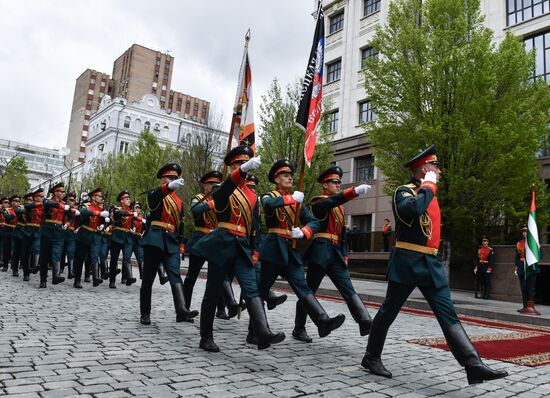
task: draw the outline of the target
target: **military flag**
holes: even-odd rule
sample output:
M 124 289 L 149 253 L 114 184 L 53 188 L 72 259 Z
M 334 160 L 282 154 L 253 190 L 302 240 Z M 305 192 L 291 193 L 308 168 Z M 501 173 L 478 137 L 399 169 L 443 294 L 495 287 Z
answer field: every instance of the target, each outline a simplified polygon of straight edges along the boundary
M 310 167 L 315 150 L 317 135 L 320 125 L 322 109 L 322 90 L 325 40 L 324 29 L 324 14 L 320 0 L 318 6 L 316 27 L 313 42 L 305 75 L 304 80 L 302 85 L 301 98 L 297 114 L 296 125 L 302 129 L 305 133 L 304 155 L 305 163 Z
M 525 277 L 527 278 L 528 275 L 534 271 L 534 264 L 538 263 L 542 258 L 539 241 L 538 234 L 538 230 L 536 220 L 536 208 L 535 191 L 533 186 L 532 193 L 532 197 L 529 214 L 528 223 L 528 229 L 526 242 L 525 249 Z

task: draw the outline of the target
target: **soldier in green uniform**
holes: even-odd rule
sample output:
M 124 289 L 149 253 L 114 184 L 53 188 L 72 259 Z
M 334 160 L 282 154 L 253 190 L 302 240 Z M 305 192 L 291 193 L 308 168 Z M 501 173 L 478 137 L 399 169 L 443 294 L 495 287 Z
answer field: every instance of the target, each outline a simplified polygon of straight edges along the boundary
M 4 220 L 5 238 L 7 249 L 7 253 L 9 253 L 9 262 L 11 263 L 12 273 L 13 276 L 18 276 L 18 266 L 20 251 L 20 243 L 18 242 L 18 253 L 16 254 L 15 246 L 14 242 L 18 241 L 16 234 L 17 225 L 19 220 L 17 216 L 16 209 L 18 208 L 20 201 L 20 195 L 13 195 L 8 198 L 10 206 L 4 211 Z M 6 261 L 3 266 L 7 267 Z
M 183 284 L 186 303 L 190 306 L 192 298 L 193 289 L 199 274 L 206 260 L 205 258 L 192 254 L 191 249 L 199 240 L 214 230 L 217 226 L 217 218 L 216 213 L 213 209 L 213 199 L 206 200 L 202 203 L 199 203 L 205 196 L 210 195 L 214 186 L 220 185 L 222 180 L 222 173 L 214 170 L 207 173 L 201 177 L 200 182 L 203 187 L 203 193 L 195 195 L 191 200 L 191 212 L 194 219 L 195 229 L 187 241 L 185 248 L 185 253 L 189 255 L 189 267 Z M 224 281 L 223 286 L 223 296 L 220 296 L 217 306 L 216 317 L 223 319 L 229 319 L 237 315 L 238 309 L 238 305 L 235 301 L 232 288 L 228 281 Z M 227 300 L 229 309 L 229 316 L 225 311 L 224 297 L 233 297 L 233 300 Z
M 323 195 L 313 198 L 311 207 L 313 214 L 321 223 L 318 232 L 314 234 L 313 239 L 304 256 L 304 260 L 308 265 L 308 269 L 306 281 L 313 294 L 316 293 L 324 277 L 328 275 L 344 299 L 354 320 L 359 326 L 360 335 L 365 336 L 369 333 L 372 321 L 361 299 L 353 287 L 347 266 L 348 255 L 345 237 L 346 233 L 344 211 L 344 203 L 368 192 L 370 186 L 366 184 L 348 188 L 342 191 L 340 187 L 343 170 L 337 166 L 332 166 L 319 175 L 317 180 L 323 187 Z M 305 329 L 306 321 L 306 312 L 299 300 L 296 306 L 295 328 L 292 334 L 298 341 L 312 342 Z
M 198 311 L 189 311 L 184 296 L 183 283 L 180 273 L 180 246 L 183 242 L 183 221 L 184 213 L 181 199 L 174 190 L 183 187 L 184 183 L 183 179 L 179 178 L 181 174 L 181 167 L 174 163 L 168 163 L 159 169 L 157 176 L 161 181 L 162 185 L 147 192 L 147 202 L 150 209 L 150 224 L 142 239 L 142 245 L 144 249 L 144 270 L 143 279 L 140 291 L 140 311 L 141 315 L 140 322 L 145 325 L 150 325 L 150 319 L 152 288 L 160 263 L 164 264 L 170 282 L 176 314 L 176 321 L 180 322 L 198 315 Z
M 397 188 L 394 194 L 392 203 L 396 224 L 396 243 L 391 252 L 388 269 L 388 285 L 386 298 L 375 317 L 371 329 L 366 352 L 361 365 L 374 374 L 389 378 L 393 376 L 382 364 L 381 355 L 388 330 L 411 292 L 418 287 L 434 312 L 447 341 L 449 348 L 461 366 L 465 367 L 469 384 L 474 384 L 507 376 L 507 372 L 493 370 L 483 363 L 458 319 L 450 295 L 450 291 L 441 260 L 437 257 L 440 240 L 441 214 L 436 195 L 438 181 L 441 172 L 437 161 L 436 148 L 432 145 L 404 165 L 411 170 L 412 178 L 408 183 Z
M 93 286 L 96 287 L 103 282 L 99 273 L 99 258 L 102 238 L 101 233 L 106 221 L 109 217 L 109 212 L 103 208 L 104 198 L 101 188 L 97 188 L 88 193 L 91 201 L 83 205 L 80 210 L 80 225 L 77 235 L 77 241 L 75 265 L 75 272 L 74 287 L 78 289 L 82 288 L 81 282 L 82 272 L 82 268 L 85 261 L 89 261 L 93 280 Z
M 62 268 L 61 273 L 63 273 L 63 263 L 65 263 L 67 267 L 67 279 L 74 279 L 74 263 L 76 247 L 76 236 L 75 232 L 76 216 L 70 215 L 66 215 L 64 221 L 63 227 L 64 231 L 64 242 L 62 260 L 61 264 Z M 76 192 L 69 192 L 66 197 L 67 204 L 76 212 L 77 208 L 76 197 Z
M 299 207 L 299 221 L 304 227 L 294 226 L 295 217 L 299 204 L 303 203 L 304 194 L 297 190 L 292 194 L 294 166 L 287 160 L 279 160 L 271 167 L 268 178 L 270 182 L 276 185 L 276 189 L 261 196 L 261 200 L 267 228 L 267 233 L 262 245 L 259 258 L 262 264 L 261 273 L 260 291 L 263 299 L 269 303 L 269 290 L 279 275 L 283 275 L 297 296 L 299 301 L 318 328 L 319 337 L 325 337 L 341 326 L 345 319 L 344 315 L 340 314 L 333 318 L 329 317 L 324 309 L 314 296 L 305 279 L 303 260 L 297 250 L 292 247 L 292 239 L 311 239 L 319 228 L 319 222 L 304 205 Z
M 24 234 L 23 229 L 26 223 L 24 206 L 21 203 L 21 197 L 18 195 L 13 195 L 10 199 L 14 210 L 17 221 L 12 237 L 12 244 L 13 248 L 12 255 L 12 274 L 15 278 L 19 276 L 19 269 L 22 264 L 23 258 L 22 253 Z M 29 198 L 29 194 L 25 194 L 24 199 L 25 200 Z
M 1 209 L 0 220 L 2 231 L 1 230 L 2 238 L 2 253 L 3 267 L 2 271 L 7 272 L 11 260 L 12 248 L 12 233 L 15 225 L 10 223 L 9 221 L 16 222 L 15 213 L 11 210 L 9 198 L 7 197 L 0 198 Z
M 260 298 L 255 275 L 253 251 L 255 234 L 259 228 L 257 195 L 246 184 L 247 172 L 260 167 L 260 158 L 253 157 L 253 150 L 247 146 L 239 146 L 232 149 L 226 156 L 223 162 L 231 168 L 231 174 L 213 194 L 212 209 L 216 211 L 218 220 L 218 228 L 198 241 L 191 250 L 192 254 L 206 258 L 208 262 L 207 284 L 201 307 L 200 332 L 201 336 L 200 348 L 212 352 L 218 352 L 219 348 L 215 343 L 213 337 L 213 323 L 217 302 L 221 293 L 222 285 L 228 274 L 234 274 L 240 284 L 242 297 L 246 303 L 258 345 L 258 349 L 264 349 L 273 344 L 283 341 L 285 337 L 284 333 L 273 333 L 269 328 L 263 304 Z
M 117 201 L 121 204 L 113 210 L 113 218 L 112 235 L 110 245 L 110 250 L 111 254 L 110 261 L 110 288 L 116 288 L 116 280 L 118 260 L 121 250 L 123 255 L 122 262 L 122 276 L 125 280 L 128 287 L 137 281 L 132 277 L 131 258 L 133 243 L 133 236 L 131 232 L 134 219 L 142 218 L 130 208 L 131 197 L 129 191 L 123 190 L 117 195 Z
M 30 272 L 34 274 L 38 272 L 39 268 L 37 267 L 40 248 L 40 228 L 42 220 L 43 210 L 41 203 L 44 197 L 44 189 L 40 188 L 32 193 L 32 200 L 26 201 L 24 206 L 26 214 L 25 216 L 26 224 L 23 230 L 24 235 L 23 244 L 23 263 L 24 281 L 29 281 Z
M 50 191 L 52 195 L 52 199 L 45 199 L 42 203 L 43 209 L 43 223 L 40 229 L 41 238 L 40 251 L 40 288 L 45 288 L 47 284 L 48 265 L 51 261 L 53 274 L 51 282 L 55 285 L 64 282 L 65 278 L 60 276 L 60 264 L 64 240 L 64 232 L 62 226 L 66 214 L 72 215 L 70 206 L 64 203 L 63 199 L 65 195 L 64 183 L 60 182 L 52 187 Z M 73 210 L 76 216 L 79 214 L 77 210 Z

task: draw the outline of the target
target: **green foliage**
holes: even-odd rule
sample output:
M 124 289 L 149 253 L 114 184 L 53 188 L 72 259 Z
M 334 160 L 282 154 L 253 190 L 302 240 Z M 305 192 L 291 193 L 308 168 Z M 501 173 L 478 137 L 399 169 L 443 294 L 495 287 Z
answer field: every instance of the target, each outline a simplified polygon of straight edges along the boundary
M 267 192 L 273 190 L 274 186 L 266 179 L 271 167 L 278 159 L 288 159 L 296 164 L 295 179 L 295 188 L 298 189 L 299 167 L 303 155 L 304 141 L 304 132 L 295 125 L 295 120 L 300 98 L 300 85 L 296 84 L 287 86 L 285 92 L 283 92 L 277 79 L 274 79 L 267 94 L 262 97 L 263 101 L 260 107 L 259 120 L 260 118 L 259 129 L 260 144 L 256 154 L 262 158 L 262 165 L 255 173 L 260 179 L 259 192 Z M 328 124 L 325 116 L 323 118 L 311 168 L 305 167 L 303 187 L 306 203 L 322 190 L 316 182 L 317 176 L 331 165 L 333 154 L 330 143 L 334 134 L 328 132 Z
M 0 177 L 0 194 L 8 196 L 15 194 L 21 195 L 26 193 L 30 187 L 29 181 L 27 176 L 28 168 L 24 157 L 20 157 L 16 156 L 11 159 L 10 160 L 3 169 Z
M 397 0 L 391 2 L 386 27 L 378 29 L 371 45 L 383 56 L 367 60 L 365 71 L 366 91 L 376 111 L 378 121 L 365 125 L 367 137 L 374 146 L 377 164 L 386 177 L 388 193 L 406 180 L 408 172 L 400 165 L 433 142 L 438 146 L 438 157 L 442 164 L 442 179 L 438 193 L 443 215 L 444 232 L 452 239 L 453 254 L 462 253 L 465 260 L 481 234 L 497 226 L 502 235 L 491 241 L 504 240 L 506 232 L 517 235 L 517 225 L 526 220 L 531 184 L 536 182 L 541 219 L 547 215 L 543 184 L 537 177 L 538 165 L 535 154 L 548 135 L 548 110 L 550 106 L 550 94 L 544 81 L 532 79 L 534 68 L 534 53 L 527 54 L 520 38 L 507 34 L 498 46 L 492 44 L 492 32 L 484 26 L 478 0 Z

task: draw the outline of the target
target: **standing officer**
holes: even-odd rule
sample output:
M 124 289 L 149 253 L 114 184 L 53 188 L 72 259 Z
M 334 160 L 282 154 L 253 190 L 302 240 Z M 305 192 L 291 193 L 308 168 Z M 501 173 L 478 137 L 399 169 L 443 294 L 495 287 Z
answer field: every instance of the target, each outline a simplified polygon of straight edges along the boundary
M 111 255 L 110 260 L 110 288 L 116 288 L 116 280 L 118 260 L 121 250 L 123 255 L 122 262 L 122 278 L 126 280 L 126 285 L 129 286 L 136 282 L 136 278 L 132 278 L 131 259 L 133 241 L 133 237 L 131 230 L 133 227 L 133 221 L 138 220 L 141 224 L 141 217 L 130 208 L 131 197 L 128 191 L 124 190 L 117 195 L 117 201 L 120 203 L 120 207 L 116 207 L 113 212 L 113 229 L 110 246 Z
M 292 193 L 294 166 L 287 160 L 279 160 L 271 167 L 268 177 L 269 181 L 276 185 L 276 189 L 267 194 L 262 194 L 261 199 L 267 229 L 267 233 L 262 243 L 259 259 L 262 263 L 260 289 L 262 297 L 269 304 L 269 290 L 279 275 L 284 276 L 309 315 L 318 328 L 319 336 L 323 338 L 342 325 L 345 319 L 343 313 L 331 319 L 315 297 L 306 282 L 303 263 L 298 251 L 292 248 L 292 239 L 310 239 L 319 228 L 319 222 L 304 205 L 300 207 L 299 221 L 305 227 L 301 228 L 293 226 L 298 205 L 303 202 L 304 194 L 298 190 Z
M 141 315 L 140 322 L 145 325 L 150 325 L 150 319 L 152 287 L 161 262 L 163 263 L 167 271 L 171 287 L 176 314 L 176 322 L 180 322 L 198 315 L 198 311 L 189 311 L 184 297 L 183 284 L 180 273 L 180 245 L 183 239 L 183 219 L 184 213 L 181 200 L 175 190 L 184 186 L 184 179 L 178 178 L 181 174 L 181 167 L 174 163 L 168 163 L 160 168 L 156 177 L 161 180 L 162 185 L 149 191 L 147 195 L 148 206 L 151 210 L 150 217 L 150 225 L 142 239 L 142 245 L 144 249 L 144 273 L 140 293 L 140 311 Z
M 396 221 L 396 243 L 391 254 L 388 269 L 388 286 L 386 298 L 373 321 L 366 351 L 361 365 L 374 374 L 389 378 L 393 375 L 382 365 L 381 354 L 388 330 L 411 292 L 418 287 L 430 305 L 442 329 L 450 349 L 460 365 L 465 367 L 469 384 L 474 384 L 507 376 L 507 372 L 493 370 L 483 363 L 458 319 L 450 296 L 450 292 L 443 265 L 437 255 L 440 241 L 441 214 L 436 196 L 437 186 L 440 174 L 435 145 L 432 145 L 404 165 L 411 170 L 412 177 L 408 184 L 398 187 L 394 193 L 392 202 L 394 217 Z
M 103 209 L 104 197 L 101 188 L 97 188 L 88 193 L 91 201 L 80 209 L 80 227 L 77 234 L 77 241 L 75 267 L 75 277 L 73 286 L 78 289 L 82 288 L 81 282 L 82 272 L 82 268 L 85 261 L 89 261 L 93 280 L 94 288 L 103 282 L 99 274 L 99 265 L 98 265 L 102 238 L 100 232 L 103 230 L 105 221 L 109 222 L 109 212 Z
M 223 161 L 231 168 L 231 174 L 212 195 L 213 201 L 211 205 L 218 215 L 218 228 L 198 241 L 192 248 L 192 253 L 205 258 L 208 262 L 208 272 L 206 288 L 201 306 L 200 332 L 201 336 L 200 348 L 212 352 L 218 352 L 219 348 L 213 340 L 213 323 L 217 304 L 223 283 L 228 274 L 234 274 L 239 282 L 242 296 L 246 303 L 258 345 L 258 349 L 264 349 L 285 339 L 284 333 L 273 333 L 269 328 L 263 304 L 259 296 L 254 267 L 257 257 L 252 255 L 255 234 L 259 227 L 257 194 L 246 185 L 247 172 L 258 168 L 261 163 L 259 158 L 253 156 L 253 150 L 247 146 L 236 146 L 226 156 Z
M 524 225 L 521 231 L 522 233 L 522 239 L 516 243 L 515 270 L 515 274 L 518 278 L 522 294 L 523 308 L 517 311 L 523 314 L 534 315 L 541 315 L 534 307 L 535 299 L 535 289 L 537 276 L 541 271 L 537 263 L 533 264 L 533 268 L 531 272 L 526 273 L 525 266 L 526 260 L 525 247 L 528 230 L 527 225 Z
M 40 231 L 43 215 L 43 210 L 42 203 L 44 199 L 44 190 L 40 188 L 33 192 L 32 197 L 33 200 L 25 204 L 26 218 L 27 222 L 24 231 L 25 237 L 23 243 L 23 259 L 24 281 L 28 281 L 30 273 L 36 274 L 39 270 L 38 261 L 40 250 Z
M 489 245 L 489 241 L 487 237 L 483 235 L 482 242 L 482 246 L 478 249 L 476 261 L 474 268 L 474 272 L 477 281 L 476 286 L 480 288 L 481 292 L 481 298 L 485 299 L 489 299 L 489 295 L 491 284 L 491 277 L 494 267 L 494 254 L 493 250 Z M 476 287 L 475 292 L 475 298 L 478 298 L 478 290 Z
M 41 204 L 44 210 L 43 214 L 44 218 L 43 223 L 40 228 L 41 239 L 40 246 L 40 288 L 46 288 L 48 269 L 48 265 L 51 261 L 52 267 L 52 283 L 55 285 L 64 282 L 65 278 L 60 276 L 60 264 L 64 241 L 63 221 L 66 214 L 71 214 L 71 209 L 69 205 L 65 204 L 62 199 L 65 197 L 64 184 L 65 183 L 61 182 L 54 185 L 50 190 L 52 196 L 51 200 L 45 199 Z M 79 214 L 77 210 L 73 210 L 77 216 Z
M 18 204 L 20 197 L 16 195 L 9 198 L 2 198 L 4 223 L 3 250 L 4 267 L 3 271 L 7 271 L 8 267 L 8 263 L 12 263 L 12 271 L 14 275 L 16 273 L 13 262 L 12 252 L 13 246 L 12 244 L 13 236 L 18 220 L 16 215 L 15 208 Z M 17 201 L 15 203 L 13 199 Z
M 76 192 L 69 192 L 67 195 L 66 200 L 71 209 L 71 213 L 65 216 L 64 223 L 64 242 L 62 260 L 62 269 L 61 273 L 63 273 L 63 264 L 66 260 L 67 270 L 67 279 L 74 279 L 74 263 L 76 247 L 76 236 L 75 232 L 76 218 L 72 213 L 76 213 L 77 208 L 76 199 Z
M 323 195 L 313 198 L 312 203 L 312 213 L 320 222 L 320 227 L 304 256 L 304 261 L 308 263 L 308 269 L 306 281 L 314 295 L 317 291 L 325 275 L 328 275 L 337 288 L 347 304 L 353 319 L 358 323 L 361 337 L 369 333 L 372 321 L 361 299 L 353 287 L 347 266 L 348 256 L 345 238 L 346 232 L 345 228 L 344 203 L 368 192 L 370 186 L 366 184 L 348 188 L 342 191 L 340 187 L 343 170 L 337 166 L 332 166 L 319 175 L 317 180 L 323 187 Z M 307 334 L 305 329 L 307 313 L 299 300 L 296 306 L 296 316 L 293 337 L 302 341 L 311 342 L 311 338 Z
M 213 209 L 213 202 L 212 198 L 199 204 L 199 203 L 205 196 L 210 195 L 214 187 L 221 185 L 222 176 L 221 172 L 213 170 L 207 173 L 201 177 L 200 182 L 203 187 L 203 193 L 195 195 L 191 200 L 191 212 L 194 218 L 195 230 L 188 239 L 185 247 L 185 251 L 189 256 L 189 264 L 188 271 L 183 284 L 185 301 L 189 307 L 191 303 L 193 290 L 201 269 L 206 261 L 205 257 L 197 256 L 191 252 L 191 248 L 202 238 L 214 230 L 217 226 L 217 218 L 216 213 Z M 222 287 L 223 291 L 223 295 L 218 300 L 216 316 L 223 319 L 228 319 L 237 315 L 238 309 L 238 305 L 234 300 L 232 288 L 229 281 L 224 280 Z M 228 300 L 229 315 L 225 314 L 225 310 L 224 297 L 233 297 L 232 301 Z M 187 321 L 193 322 L 192 319 Z

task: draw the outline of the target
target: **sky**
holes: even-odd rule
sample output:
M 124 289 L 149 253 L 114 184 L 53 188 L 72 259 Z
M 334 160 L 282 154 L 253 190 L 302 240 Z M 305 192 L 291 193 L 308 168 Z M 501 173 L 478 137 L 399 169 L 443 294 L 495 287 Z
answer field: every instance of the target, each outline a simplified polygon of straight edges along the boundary
M 312 16 L 315 0 L 201 0 L 165 0 L 161 1 L 139 0 L 30 0 L 24 1 L 0 0 L 0 25 L 2 29 L 2 44 L 0 48 L 0 75 L 4 78 L 0 100 L 0 137 L 41 146 L 60 148 L 66 145 L 75 80 L 87 67 L 112 75 L 113 61 L 134 43 L 164 52 L 168 51 L 175 58 L 171 89 L 211 101 L 211 111 L 222 115 L 228 127 L 236 93 L 238 73 L 242 57 L 245 32 L 251 28 L 251 40 L 249 45 L 255 112 L 257 116 L 262 95 L 266 93 L 273 79 L 277 78 L 282 85 L 293 83 L 304 74 L 316 23 Z

